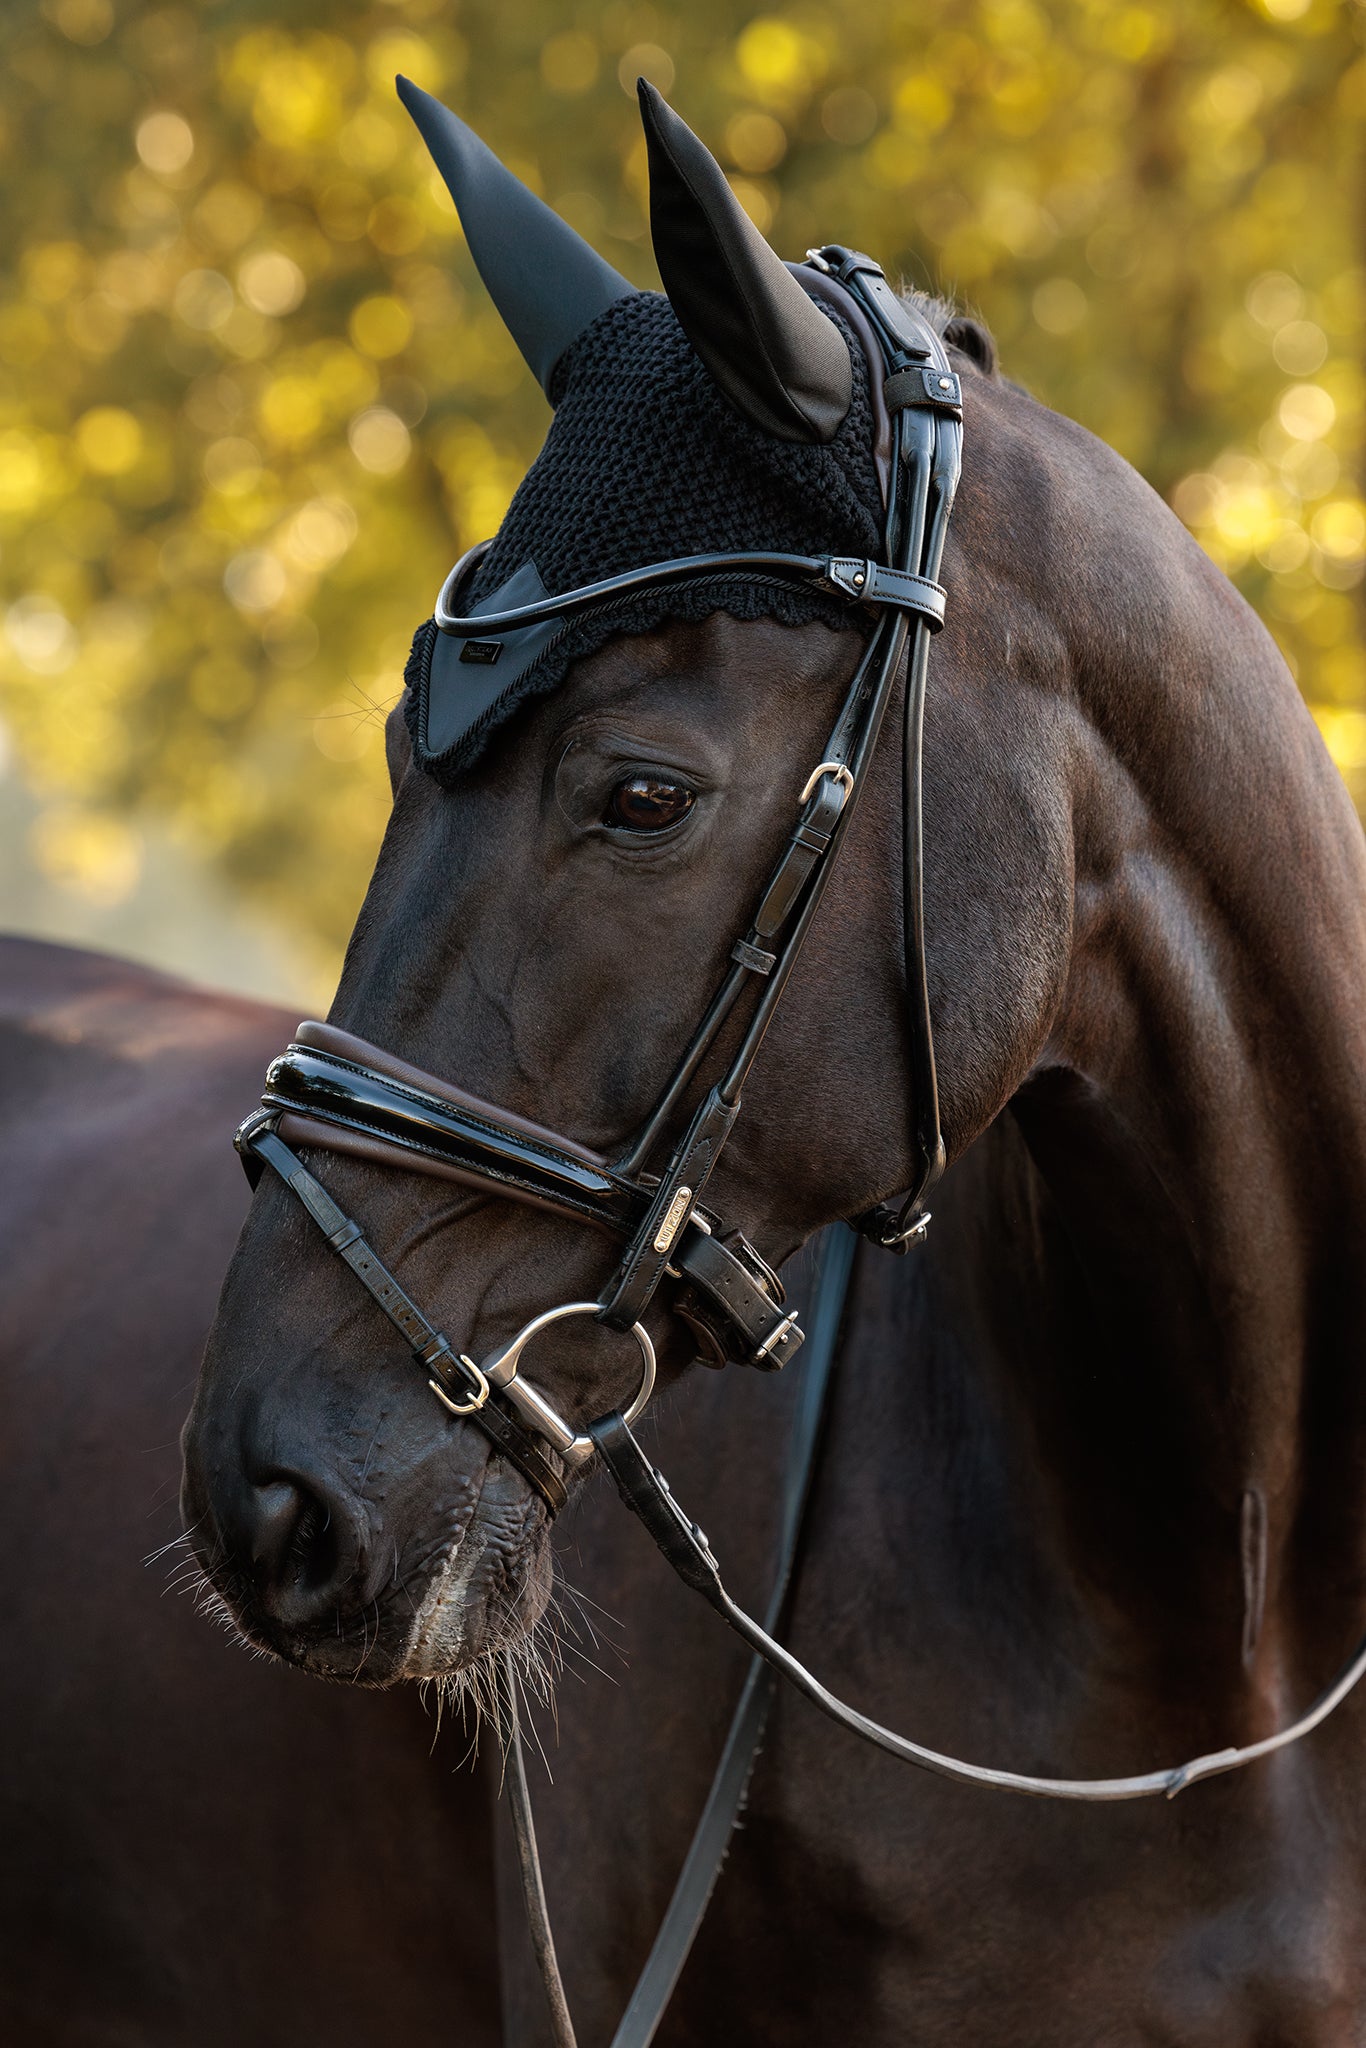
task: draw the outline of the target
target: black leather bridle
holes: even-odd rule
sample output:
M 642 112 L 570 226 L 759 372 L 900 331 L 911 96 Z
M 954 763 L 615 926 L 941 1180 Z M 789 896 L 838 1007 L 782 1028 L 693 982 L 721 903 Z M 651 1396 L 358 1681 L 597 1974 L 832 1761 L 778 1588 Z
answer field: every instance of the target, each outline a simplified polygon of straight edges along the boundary
M 656 1105 L 622 1155 L 612 1162 L 402 1064 L 328 1025 L 308 1024 L 269 1070 L 261 1108 L 242 1125 L 236 1142 L 253 1179 L 268 1165 L 290 1186 L 406 1339 L 446 1405 L 485 1431 L 556 1511 L 565 1485 L 544 1451 L 548 1405 L 516 1373 L 501 1382 L 451 1349 L 310 1172 L 288 1141 L 354 1152 L 484 1185 L 602 1227 L 626 1242 L 615 1271 L 592 1308 L 605 1325 L 644 1338 L 642 1320 L 662 1283 L 712 1360 L 779 1369 L 804 1340 L 777 1275 L 750 1242 L 707 1205 L 704 1194 L 741 1107 L 743 1090 L 825 889 L 864 785 L 909 643 L 904 711 L 905 812 L 904 951 L 911 1062 L 911 1182 L 903 1198 L 858 1220 L 872 1241 L 902 1251 L 925 1231 L 925 1200 L 944 1164 L 926 975 L 921 882 L 921 768 L 923 707 L 930 635 L 944 623 L 945 591 L 937 580 L 961 459 L 962 388 L 937 334 L 892 292 L 870 258 L 833 246 L 811 254 L 806 272 L 814 294 L 839 299 L 870 354 L 888 425 L 884 561 L 749 551 L 708 554 L 652 565 L 502 612 L 459 610 L 483 549 L 472 550 L 449 575 L 434 612 L 437 629 L 457 640 L 485 642 L 610 608 L 648 588 L 744 577 L 838 594 L 871 631 L 832 731 L 799 797 L 796 823 L 723 977 Z M 725 1071 L 703 1094 L 661 1170 L 650 1170 L 727 1021 L 752 985 L 759 994 Z M 589 1442 L 562 1423 L 548 1433 L 561 1465 L 591 1453 Z
M 776 1272 L 703 1198 L 741 1107 L 742 1092 L 827 884 L 864 786 L 903 661 L 904 951 L 910 1061 L 912 1178 L 904 1197 L 855 1220 L 872 1243 L 904 1251 L 927 1227 L 926 1199 L 944 1165 L 926 974 L 922 886 L 922 730 L 929 643 L 945 616 L 939 574 L 962 453 L 962 391 L 938 335 L 892 292 L 872 259 L 833 245 L 809 256 L 808 289 L 836 300 L 868 351 L 888 423 L 883 561 L 747 552 L 703 555 L 654 565 L 504 612 L 460 613 L 479 549 L 454 568 L 435 609 L 437 629 L 467 643 L 554 624 L 666 584 L 749 577 L 840 594 L 871 632 L 827 744 L 799 796 L 797 821 L 723 978 L 656 1106 L 624 1153 L 614 1162 L 419 1071 L 329 1025 L 309 1024 L 269 1071 L 262 1103 L 236 1134 L 253 1185 L 267 1165 L 283 1179 L 412 1348 L 438 1398 L 512 1460 L 554 1514 L 566 1497 L 565 1475 L 596 1452 L 670 1563 L 774 1669 L 841 1725 L 893 1755 L 956 1780 L 1045 1797 L 1101 1802 L 1164 1795 L 1287 1746 L 1317 1727 L 1366 1673 L 1366 1644 L 1300 1720 L 1257 1743 L 1212 1753 L 1171 1769 L 1102 1780 L 1055 1779 L 989 1769 L 932 1751 L 891 1732 L 839 1701 L 774 1639 L 782 1588 L 763 1628 L 729 1598 L 707 1540 L 682 1510 L 629 1429 L 653 1386 L 654 1353 L 641 1321 L 661 1287 L 713 1357 L 776 1370 L 804 1341 Z M 292 1148 L 291 1140 L 471 1183 L 591 1224 L 626 1242 L 599 1299 L 548 1309 L 478 1364 L 452 1350 Z M 519 1372 L 523 1346 L 559 1318 L 586 1314 L 637 1339 L 644 1367 L 632 1404 L 576 1431 Z M 654 1957 L 662 1996 L 635 2000 L 616 2042 L 639 2048 L 650 2039 L 715 1877 L 702 1856 L 692 1893 L 686 1870 Z M 550 1943 L 519 1754 L 511 1781 L 533 1925 L 559 2041 L 573 2041 Z M 742 1702 L 699 1833 L 724 1844 L 763 1719 Z M 706 1089 L 660 1171 L 650 1165 L 700 1077 L 720 1031 L 752 983 L 760 992 L 725 1072 Z M 789 1498 L 804 1498 L 819 1421 L 819 1403 L 789 1484 Z M 817 1383 L 824 1393 L 839 1320 L 827 1310 Z

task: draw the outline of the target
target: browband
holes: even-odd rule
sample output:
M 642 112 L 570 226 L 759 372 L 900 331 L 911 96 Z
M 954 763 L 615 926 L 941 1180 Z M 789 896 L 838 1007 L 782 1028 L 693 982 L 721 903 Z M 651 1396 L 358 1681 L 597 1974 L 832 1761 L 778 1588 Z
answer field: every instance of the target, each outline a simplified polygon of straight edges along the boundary
M 709 580 L 740 571 L 761 580 L 811 585 L 826 594 L 837 594 L 852 604 L 867 602 L 923 616 L 935 631 L 945 622 L 946 591 L 938 582 L 865 559 L 834 556 L 812 557 L 757 551 L 714 552 L 690 556 L 620 573 L 562 594 L 555 594 L 501 611 L 477 611 L 461 616 L 451 606 L 489 544 L 482 541 L 455 564 L 438 595 L 433 616 L 439 631 L 460 639 L 491 638 L 573 616 L 661 584 Z

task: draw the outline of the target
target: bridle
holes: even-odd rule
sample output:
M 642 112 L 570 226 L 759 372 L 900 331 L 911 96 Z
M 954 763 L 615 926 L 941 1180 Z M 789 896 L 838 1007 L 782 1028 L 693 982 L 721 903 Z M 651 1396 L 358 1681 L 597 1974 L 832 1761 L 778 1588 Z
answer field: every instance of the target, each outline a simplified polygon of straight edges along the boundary
M 962 455 L 962 390 L 937 333 L 894 294 L 869 257 L 828 245 L 795 271 L 810 292 L 837 306 L 870 357 L 885 508 L 883 561 L 747 552 L 700 555 L 649 566 L 522 606 L 460 610 L 483 550 L 472 550 L 449 575 L 434 610 L 437 630 L 468 647 L 549 628 L 666 586 L 749 578 L 839 595 L 871 631 L 832 731 L 798 798 L 798 818 L 723 977 L 659 1100 L 625 1151 L 614 1161 L 466 1093 L 326 1024 L 309 1023 L 269 1069 L 261 1108 L 243 1122 L 235 1141 L 254 1185 L 267 1165 L 285 1182 L 411 1347 L 440 1402 L 484 1432 L 556 1513 L 566 1498 L 566 1476 L 596 1453 L 675 1571 L 756 1651 L 747 1700 L 763 1660 L 841 1725 L 893 1755 L 958 1781 L 1066 1800 L 1107 1801 L 1165 1795 L 1283 1748 L 1319 1726 L 1366 1673 L 1366 1643 L 1305 1716 L 1272 1736 L 1158 1771 L 1109 1779 L 1071 1780 L 996 1771 L 932 1751 L 893 1733 L 837 1700 L 775 1639 L 780 1593 L 763 1628 L 730 1599 L 707 1541 L 630 1432 L 654 1385 L 654 1353 L 642 1320 L 661 1287 L 712 1358 L 777 1370 L 804 1341 L 776 1272 L 703 1198 L 741 1107 L 743 1090 L 834 868 L 864 786 L 903 661 L 904 951 L 910 1066 L 912 1176 L 904 1196 L 855 1220 L 872 1243 L 902 1252 L 925 1235 L 927 1198 L 944 1166 L 926 972 L 922 885 L 922 733 L 929 641 L 944 621 L 945 593 L 938 579 Z M 547 1309 L 479 1363 L 454 1352 L 292 1148 L 296 1143 L 345 1153 L 476 1186 L 594 1225 L 625 1243 L 600 1298 Z M 631 1404 L 576 1430 L 519 1370 L 525 1346 L 559 1320 L 588 1315 L 636 1340 L 643 1365 Z M 649 2041 L 715 1879 L 703 1855 L 690 1893 L 687 1869 L 656 1948 L 663 1997 L 634 2001 L 617 2043 Z M 761 1707 L 740 1708 L 698 1835 L 724 1847 L 761 1728 Z M 573 2041 L 548 1934 L 519 1748 L 511 1777 L 527 1893 L 559 2039 Z M 723 1073 L 705 1090 L 661 1168 L 652 1167 L 726 1024 L 752 983 L 759 993 Z M 805 1498 L 839 1316 L 826 1305 L 815 1411 L 788 1482 L 791 1499 Z M 800 1505 L 786 1541 L 779 1591 L 790 1567 Z
M 926 975 L 921 882 L 921 768 L 923 707 L 930 635 L 944 623 L 945 592 L 937 580 L 960 466 L 962 391 L 938 335 L 894 295 L 871 258 L 829 246 L 796 270 L 814 296 L 835 302 L 870 356 L 885 507 L 884 561 L 755 551 L 708 554 L 655 564 L 509 610 L 460 609 L 484 548 L 473 549 L 452 570 L 435 605 L 436 628 L 469 650 L 614 607 L 648 589 L 746 578 L 837 595 L 871 631 L 831 732 L 798 797 L 795 825 L 723 977 L 658 1101 L 622 1154 L 612 1161 L 408 1066 L 328 1024 L 308 1023 L 269 1070 L 261 1106 L 241 1127 L 236 1143 L 254 1180 L 266 1164 L 279 1174 L 407 1340 L 445 1405 L 487 1433 L 556 1512 L 566 1492 L 544 1444 L 570 1469 L 593 1449 L 517 1371 L 524 1330 L 511 1361 L 477 1363 L 454 1352 L 291 1148 L 292 1140 L 485 1186 L 600 1227 L 626 1241 L 620 1260 L 593 1310 L 607 1327 L 634 1334 L 647 1364 L 639 1405 L 654 1371 L 642 1320 L 662 1283 L 710 1358 L 778 1370 L 804 1341 L 777 1275 L 752 1244 L 705 1203 L 706 1188 L 741 1109 L 742 1092 L 827 885 L 863 788 L 909 643 L 904 713 L 905 811 L 904 950 L 911 1065 L 911 1179 L 903 1199 L 858 1219 L 861 1232 L 888 1249 L 905 1250 L 928 1224 L 924 1203 L 944 1164 Z M 760 992 L 725 1070 L 703 1094 L 661 1171 L 651 1169 L 723 1028 L 752 984 Z

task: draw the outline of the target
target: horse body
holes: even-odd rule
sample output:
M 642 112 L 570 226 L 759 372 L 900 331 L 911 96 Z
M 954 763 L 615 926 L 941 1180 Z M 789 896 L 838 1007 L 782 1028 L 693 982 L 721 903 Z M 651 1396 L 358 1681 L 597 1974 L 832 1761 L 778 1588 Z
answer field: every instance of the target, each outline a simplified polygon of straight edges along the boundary
M 1366 1619 L 1362 1494 L 1366 1185 L 1366 858 L 1359 826 L 1271 641 L 1163 505 L 1114 455 L 992 374 L 986 349 L 953 359 L 963 396 L 964 474 L 942 573 L 953 600 L 934 654 L 925 731 L 925 934 L 948 1172 L 928 1245 L 902 1263 L 862 1261 L 790 1626 L 796 1653 L 878 1718 L 957 1755 L 1018 1770 L 1104 1778 L 1255 1740 L 1289 1724 L 1344 1663 Z M 711 1922 L 661 2038 L 1163 2044 L 1179 2048 L 1340 2045 L 1363 2039 L 1361 1705 L 1353 1699 L 1305 1742 L 1165 1806 L 1065 1808 L 928 1781 L 782 1702 Z M 459 772 L 397 714 L 390 728 L 395 807 L 331 1016 L 341 1029 L 613 1156 L 649 1114 L 785 840 L 860 651 L 854 634 L 716 609 L 602 639 Z M 451 1419 L 288 1191 L 260 1188 L 228 1279 L 186 1433 L 186 1508 L 203 1560 L 247 1635 L 311 1671 L 370 1682 L 476 1672 L 537 1629 L 552 1592 L 544 1499 L 474 1428 Z M 706 1198 L 773 1261 L 913 1183 L 914 1032 L 908 1026 L 901 776 L 882 744 Z M 651 1643 L 639 1673 L 566 1729 L 542 1824 L 554 1910 L 586 2039 L 607 2038 L 667 1894 L 741 1665 L 672 1588 L 603 1491 L 580 1486 L 560 1539 L 586 1561 L 585 1590 Z M 476 1360 L 550 1304 L 594 1299 L 613 1256 L 582 1223 L 320 1148 L 318 1172 L 423 1307 Z M 698 356 L 748 421 L 772 415 L 775 331 L 824 406 L 836 403 L 785 273 L 739 218 L 725 183 L 645 91 L 662 268 Z M 659 1354 L 664 1460 L 686 1502 L 759 1579 L 783 1431 L 762 1421 L 762 1383 L 731 1395 L 689 1368 L 692 1342 L 660 1297 L 646 1315 Z M 631 1396 L 631 1347 L 581 1321 L 540 1340 L 535 1380 L 576 1428 Z M 443 169 L 496 253 L 497 165 L 420 95 Z M 589 266 L 598 342 L 629 327 L 630 288 Z M 642 780 L 663 797 L 659 830 L 623 826 L 619 798 Z M 545 2021 L 509 1963 L 510 2038 L 536 2041 Z M 713 294 L 749 275 L 750 330 Z M 527 353 L 550 370 L 573 338 L 559 330 Z M 648 308 L 651 348 L 679 347 Z
M 330 1692 L 249 1662 L 166 1592 L 168 1564 L 142 1561 L 176 1534 L 177 1434 L 245 1194 L 226 1140 L 287 1020 L 279 1011 L 202 992 L 125 963 L 15 939 L 0 946 L 0 1123 L 4 1134 L 0 1208 L 7 1272 L 0 1323 L 6 1397 L 0 1475 L 6 1529 L 5 1680 L 0 1702 L 0 2004 L 8 2038 L 28 2048 L 136 2040 L 144 2048 L 233 2048 L 256 2042 L 497 2039 L 486 1782 L 456 1769 L 464 1746 L 458 1734 L 431 1757 L 432 1729 L 412 1698 Z
M 865 1252 L 792 1625 L 796 1652 L 878 1717 L 976 1760 L 1086 1775 L 1140 1769 L 1270 1732 L 1306 1703 L 1343 1661 L 1362 1625 L 1360 1281 L 1362 869 L 1359 829 L 1262 631 L 1140 485 L 1077 431 L 998 387 L 977 392 L 956 563 L 964 623 L 944 633 L 929 715 L 928 896 L 946 1121 L 960 1159 L 937 1200 L 931 1245 L 902 1264 Z M 1306 1745 L 1171 1805 L 1083 1812 L 945 1787 L 868 1753 L 784 1701 L 720 1896 L 665 2038 L 710 2039 L 737 2011 L 764 2012 L 765 2038 L 925 2039 L 1218 2043 L 1352 2041 L 1361 2029 L 1360 1706 L 1352 1702 Z M 544 1115 L 605 1100 L 569 1057 L 622 1057 L 622 1039 L 595 1039 L 595 1003 L 556 1012 L 527 979 L 592 991 L 608 974 L 566 976 L 563 951 L 579 942 L 572 888 L 538 956 L 527 956 L 513 909 L 547 750 L 533 729 L 457 811 L 409 775 L 335 1013 L 348 1026 Z M 707 1650 L 706 1725 L 680 1724 L 674 1636 L 613 1712 L 591 1710 L 541 1797 L 551 1895 L 588 2039 L 610 2026 L 653 1930 L 739 1667 L 730 1649 Z M 756 1232 L 802 1229 L 801 1122 L 777 1121 L 808 1060 L 848 1089 L 863 1159 L 865 1125 L 895 1130 L 894 1009 L 853 1015 L 878 983 L 895 808 L 885 777 L 801 974 L 827 1007 L 813 1050 L 809 1017 L 780 1018 L 741 1171 Z M 406 1268 L 469 1329 L 478 1299 L 496 1321 L 590 1285 L 596 1244 L 572 1226 L 541 1220 L 532 1267 L 521 1217 L 455 1194 L 412 1242 Z M 596 1495 L 574 1537 L 603 1561 L 584 1588 L 640 1635 L 682 1623 L 635 1531 L 585 1533 L 617 1505 Z M 265 1194 L 255 1227 L 327 1301 L 358 1366 L 374 1333 L 276 1195 Z M 620 721 L 644 661 L 674 726 L 664 666 L 664 652 L 601 656 L 577 716 Z M 414 1212 L 403 1178 L 332 1160 L 329 1175 L 392 1234 Z M 685 1425 L 702 1468 L 734 1417 L 710 1390 L 670 1421 L 669 1470 Z M 664 1816 L 658 1801 L 661 1729 L 687 1754 Z M 663 958 L 623 996 L 676 1010 Z M 794 781 L 801 748 L 777 728 L 761 772 Z M 518 1533 L 505 1518 L 483 1554 L 515 1574 Z M 753 1416 L 738 1435 L 751 1476 L 772 1467 Z M 1029 551 L 998 520 L 1003 501 L 1035 523 Z M 1075 639 L 1067 687 L 1056 685 L 1058 616 Z M 482 864 L 500 817 L 506 832 L 500 887 Z M 698 649 L 684 665 L 693 680 L 737 668 Z M 694 1670 L 709 1617 L 698 1609 L 681 1668 Z M 1062 507 L 1091 532 L 1087 549 L 1064 546 Z M 761 754 L 734 708 L 734 761 Z M 763 1169 L 775 1145 L 794 1159 L 776 1188 Z M 656 1083 L 625 1066 L 610 1101 Z M 449 1433 L 418 1407 L 424 1430 L 450 1460 Z M 622 1768 L 634 1732 L 652 1768 Z M 734 1543 L 740 1485 L 719 1510 Z M 446 951 L 452 891 L 464 943 Z

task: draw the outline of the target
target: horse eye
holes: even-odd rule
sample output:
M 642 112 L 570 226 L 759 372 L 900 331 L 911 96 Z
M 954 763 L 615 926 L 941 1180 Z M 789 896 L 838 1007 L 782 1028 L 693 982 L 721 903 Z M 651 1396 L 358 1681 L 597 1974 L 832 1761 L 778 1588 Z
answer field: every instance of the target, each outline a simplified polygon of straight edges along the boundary
M 606 825 L 637 833 L 659 832 L 674 824 L 688 813 L 695 800 L 695 792 L 685 785 L 645 774 L 635 774 L 618 783 L 611 793 L 602 821 Z

